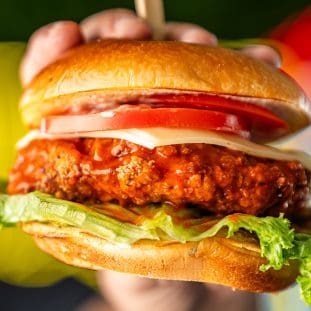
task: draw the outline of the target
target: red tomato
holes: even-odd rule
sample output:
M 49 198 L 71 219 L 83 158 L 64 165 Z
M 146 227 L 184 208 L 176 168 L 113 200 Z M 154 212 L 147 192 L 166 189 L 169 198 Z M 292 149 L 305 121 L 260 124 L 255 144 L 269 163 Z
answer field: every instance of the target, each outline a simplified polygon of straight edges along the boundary
M 199 109 L 179 108 L 142 108 L 138 109 L 134 109 L 107 111 L 94 114 L 53 116 L 48 117 L 42 121 L 41 131 L 55 134 L 68 133 L 83 132 L 137 128 L 163 127 L 174 128 L 191 128 L 198 129 L 213 130 L 235 134 L 245 138 L 249 138 L 249 133 L 247 123 L 240 117 L 226 113 Z
M 215 110 L 240 116 L 248 120 L 250 127 L 252 133 L 260 137 L 275 137 L 280 136 L 286 133 L 288 129 L 288 126 L 285 121 L 281 119 L 269 110 L 257 105 L 236 99 L 222 97 L 214 95 L 204 94 L 196 94 L 154 95 L 146 98 L 142 98 L 139 102 L 144 103 L 152 103 L 156 107 L 165 107 L 170 106 L 179 107 L 196 108 L 215 111 Z

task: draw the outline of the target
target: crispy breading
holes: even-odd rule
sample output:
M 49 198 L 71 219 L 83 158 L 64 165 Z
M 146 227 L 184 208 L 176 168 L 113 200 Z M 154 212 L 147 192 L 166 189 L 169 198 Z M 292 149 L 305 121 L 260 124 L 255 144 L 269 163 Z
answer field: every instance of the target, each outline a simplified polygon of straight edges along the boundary
M 36 190 L 54 194 L 56 197 L 81 202 L 97 203 L 111 201 L 116 201 L 123 205 L 142 205 L 150 203 L 169 202 L 178 207 L 184 206 L 188 204 L 201 207 L 210 212 L 221 215 L 239 212 L 255 215 L 278 214 L 283 211 L 288 216 L 304 206 L 308 193 L 308 174 L 300 163 L 295 161 L 286 162 L 253 157 L 240 152 L 217 146 L 204 144 L 189 144 L 158 147 L 151 150 L 123 140 L 113 139 L 90 139 L 71 140 L 39 140 L 31 142 L 28 146 L 18 152 L 17 160 L 10 176 L 9 193 L 25 193 Z

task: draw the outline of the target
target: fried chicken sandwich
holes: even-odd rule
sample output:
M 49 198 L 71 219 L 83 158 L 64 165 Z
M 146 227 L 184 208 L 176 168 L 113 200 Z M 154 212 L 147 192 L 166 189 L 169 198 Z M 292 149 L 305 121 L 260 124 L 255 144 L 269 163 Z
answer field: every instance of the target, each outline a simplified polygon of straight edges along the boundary
M 32 236 L 40 248 L 66 263 L 92 269 L 110 269 L 149 277 L 210 282 L 256 292 L 274 292 L 289 286 L 298 277 L 305 300 L 311 303 L 311 236 L 308 232 L 309 202 L 311 159 L 309 155 L 296 151 L 281 150 L 268 145 L 281 137 L 297 131 L 308 125 L 311 119 L 311 105 L 298 86 L 281 71 L 232 50 L 175 42 L 145 42 L 109 40 L 84 45 L 74 49 L 38 74 L 25 90 L 20 105 L 23 119 L 31 130 L 27 136 L 19 142 L 16 162 L 10 175 L 7 195 L 0 195 L 0 224 L 5 225 L 20 224 L 24 230 Z

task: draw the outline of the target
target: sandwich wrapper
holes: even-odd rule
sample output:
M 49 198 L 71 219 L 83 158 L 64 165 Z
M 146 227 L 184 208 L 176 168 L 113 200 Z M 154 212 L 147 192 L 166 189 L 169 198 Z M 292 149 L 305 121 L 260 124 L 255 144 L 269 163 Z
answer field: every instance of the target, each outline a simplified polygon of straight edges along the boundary
M 95 272 L 81 269 L 69 266 L 62 263 L 44 253 L 38 248 L 30 237 L 17 227 L 0 228 L 0 280 L 13 285 L 26 286 L 46 286 L 68 277 L 74 277 L 95 288 Z M 14 160 L 15 146 L 17 140 L 24 134 L 25 130 L 21 122 L 17 104 L 21 92 L 21 88 L 18 77 L 18 70 L 20 61 L 25 49 L 25 43 L 11 42 L 13 43 L 0 43 L 0 66 L 1 70 L 0 77 L 0 177 L 0 192 L 5 193 L 6 180 L 9 170 Z

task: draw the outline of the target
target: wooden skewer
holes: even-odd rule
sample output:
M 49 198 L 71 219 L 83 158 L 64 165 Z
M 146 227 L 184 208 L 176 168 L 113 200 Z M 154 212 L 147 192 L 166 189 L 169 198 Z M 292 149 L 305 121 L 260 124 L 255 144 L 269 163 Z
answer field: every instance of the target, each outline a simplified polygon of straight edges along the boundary
M 154 40 L 163 40 L 165 36 L 165 25 L 164 6 L 162 0 L 135 0 L 135 4 L 136 12 L 138 16 L 144 18 L 150 26 L 152 30 L 152 36 Z

